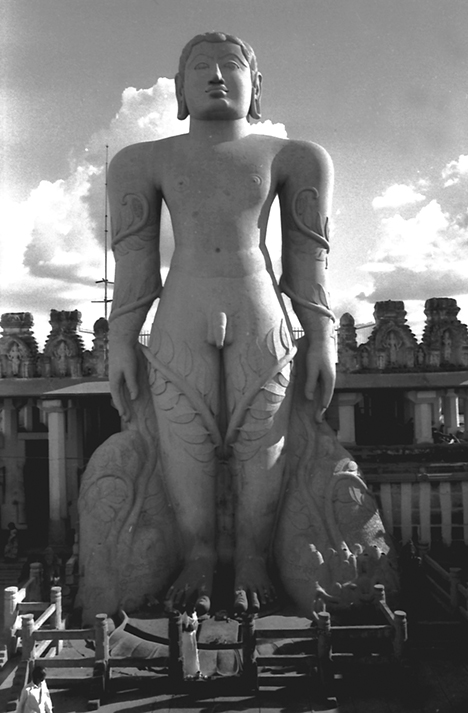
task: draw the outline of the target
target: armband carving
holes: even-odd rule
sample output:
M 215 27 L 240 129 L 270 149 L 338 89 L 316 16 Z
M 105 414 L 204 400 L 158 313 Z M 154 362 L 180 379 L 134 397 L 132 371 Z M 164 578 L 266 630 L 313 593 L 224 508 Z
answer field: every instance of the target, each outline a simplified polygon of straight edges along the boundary
M 313 188 L 301 188 L 294 196 L 292 202 L 292 216 L 297 227 L 302 234 L 318 243 L 319 246 L 329 252 L 330 248 L 328 224 L 328 217 L 324 221 L 320 212 L 316 210 L 315 203 L 319 195 L 317 189 Z
M 133 311 L 139 308 L 148 304 L 152 304 L 160 295 L 162 291 L 162 287 L 159 287 L 158 289 L 147 295 L 133 302 L 113 310 L 109 318 L 109 324 L 117 318 L 123 315 Z
M 124 240 L 129 237 L 133 236 L 147 226 L 150 210 L 149 204 L 147 198 L 143 194 L 129 193 L 124 195 L 122 201 L 121 222 L 125 222 L 127 226 L 124 230 L 120 224 L 117 229 L 111 245 L 113 251 Z
M 309 300 L 298 295 L 290 288 L 282 277 L 281 277 L 279 286 L 282 292 L 288 296 L 293 302 L 306 308 L 312 311 L 315 311 L 322 315 L 327 317 L 335 323 L 336 319 L 334 314 L 327 305 L 325 297 L 320 296 L 321 298 L 322 304 Z M 323 288 L 320 289 L 324 292 Z

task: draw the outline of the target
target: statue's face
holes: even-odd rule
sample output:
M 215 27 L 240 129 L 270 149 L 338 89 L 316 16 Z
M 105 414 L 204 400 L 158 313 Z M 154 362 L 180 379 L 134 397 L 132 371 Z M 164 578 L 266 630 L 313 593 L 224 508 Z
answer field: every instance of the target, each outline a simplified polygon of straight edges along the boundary
M 179 90 L 183 92 L 190 116 L 195 119 L 215 120 L 219 119 L 230 120 L 245 118 L 248 114 L 252 96 L 252 81 L 250 67 L 239 45 L 229 42 L 207 42 L 203 41 L 193 47 L 186 64 L 183 85 Z

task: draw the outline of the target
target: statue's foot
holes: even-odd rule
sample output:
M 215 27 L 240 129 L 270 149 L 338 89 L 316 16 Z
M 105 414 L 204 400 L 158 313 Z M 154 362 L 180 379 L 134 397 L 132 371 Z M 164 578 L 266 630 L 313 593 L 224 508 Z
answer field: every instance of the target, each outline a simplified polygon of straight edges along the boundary
M 200 616 L 209 612 L 211 604 L 210 599 L 212 587 L 214 565 L 212 557 L 198 556 L 188 562 L 177 579 L 167 592 L 165 603 L 166 609 L 170 610 L 189 611 L 196 610 L 197 614 Z
M 265 560 L 260 556 L 249 556 L 238 563 L 236 570 L 235 590 L 234 601 L 234 611 L 238 614 L 249 612 L 254 614 L 263 609 L 270 608 L 277 600 L 276 592 L 267 573 Z

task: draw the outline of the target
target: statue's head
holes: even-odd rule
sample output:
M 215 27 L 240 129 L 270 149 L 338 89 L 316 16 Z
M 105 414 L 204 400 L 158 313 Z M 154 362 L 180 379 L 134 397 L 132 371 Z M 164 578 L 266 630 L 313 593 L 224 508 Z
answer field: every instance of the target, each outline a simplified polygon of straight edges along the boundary
M 187 77 L 187 72 L 191 73 L 196 68 L 199 75 L 204 71 L 209 73 L 210 67 L 203 67 L 203 53 L 207 55 L 207 65 L 220 65 L 219 58 L 226 58 L 224 62 L 227 74 L 230 66 L 229 62 L 238 59 L 241 64 L 241 81 L 244 85 L 244 91 L 249 91 L 250 101 L 245 115 L 256 119 L 260 119 L 260 100 L 262 76 L 258 71 L 256 58 L 253 49 L 246 43 L 233 35 L 217 32 L 211 32 L 198 35 L 188 42 L 181 53 L 178 72 L 175 78 L 178 107 L 178 118 L 184 120 L 190 113 L 186 93 L 186 82 L 191 82 L 191 75 Z M 222 73 L 222 67 L 218 70 Z

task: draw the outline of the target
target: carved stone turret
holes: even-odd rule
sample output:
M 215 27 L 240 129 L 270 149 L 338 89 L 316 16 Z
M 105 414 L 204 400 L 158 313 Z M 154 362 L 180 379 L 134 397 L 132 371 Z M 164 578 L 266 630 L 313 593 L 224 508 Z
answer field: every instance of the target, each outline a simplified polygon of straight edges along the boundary
M 108 322 L 105 318 L 100 318 L 95 323 L 93 328 L 94 336 L 92 350 L 85 352 L 84 359 L 84 371 L 86 375 L 97 376 L 103 378 L 107 377 L 108 373 L 108 333 L 109 329 Z
M 338 362 L 337 369 L 342 372 L 350 372 L 355 371 L 358 367 L 358 352 L 355 322 L 354 318 L 348 313 L 344 313 L 340 319 L 340 325 L 338 333 Z
M 362 369 L 382 370 L 405 370 L 414 369 L 418 345 L 417 341 L 410 328 L 406 323 L 406 313 L 403 302 L 390 300 L 375 303 L 374 316 L 376 324 L 367 343 L 359 347 L 360 365 Z
M 455 299 L 451 298 L 433 298 L 426 301 L 425 305 L 426 323 L 422 339 L 422 343 L 426 356 L 426 367 L 430 369 L 449 369 L 466 368 L 468 364 L 468 328 L 456 318 L 460 310 Z
M 32 331 L 32 327 L 34 322 L 32 314 L 28 312 L 20 312 L 16 313 L 6 313 L 1 316 L 0 325 L 3 331 L 3 335 L 0 339 L 0 377 L 11 377 L 30 378 L 36 376 L 36 366 L 38 347 Z
M 77 329 L 81 321 L 81 314 L 78 310 L 70 311 L 63 311 L 51 310 L 50 317 L 50 322 L 52 329 L 45 346 L 43 355 L 40 361 L 42 376 L 65 376 L 78 377 L 82 376 L 82 359 L 84 348 L 82 339 L 77 333 Z

